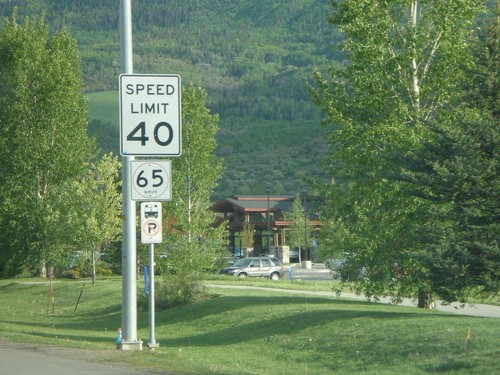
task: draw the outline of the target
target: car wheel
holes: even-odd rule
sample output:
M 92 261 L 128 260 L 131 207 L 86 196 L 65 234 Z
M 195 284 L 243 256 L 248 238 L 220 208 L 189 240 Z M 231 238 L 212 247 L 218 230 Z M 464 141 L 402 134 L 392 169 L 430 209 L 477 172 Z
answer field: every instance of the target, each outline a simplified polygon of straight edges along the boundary
M 237 276 L 242 279 L 247 277 L 247 274 L 245 273 L 241 273 Z
M 279 280 L 280 276 L 279 273 L 275 272 L 271 274 L 270 277 L 271 280 L 275 281 Z

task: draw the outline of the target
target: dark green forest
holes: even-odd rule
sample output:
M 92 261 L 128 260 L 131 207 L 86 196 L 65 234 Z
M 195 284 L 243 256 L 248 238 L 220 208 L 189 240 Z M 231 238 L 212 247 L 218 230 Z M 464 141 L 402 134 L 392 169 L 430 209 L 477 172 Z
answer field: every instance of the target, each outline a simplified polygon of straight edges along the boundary
M 220 117 L 217 154 L 224 159 L 225 171 L 213 199 L 234 194 L 263 194 L 269 187 L 272 194 L 295 194 L 307 188 L 306 179 L 321 176 L 320 163 L 326 151 L 325 130 L 320 127 L 321 113 L 312 103 L 305 87 L 315 69 L 325 71 L 336 62 L 342 63 L 344 56 L 333 51 L 339 37 L 327 20 L 330 12 L 328 0 L 165 0 L 132 1 L 133 29 L 134 73 L 173 73 L 181 75 L 183 82 L 199 84 L 208 92 L 208 107 Z M 19 22 L 25 17 L 45 15 L 46 22 L 54 31 L 66 27 L 77 40 L 82 60 L 86 93 L 92 98 L 92 93 L 117 91 L 120 65 L 119 0 L 0 0 L 0 17 L 10 17 L 16 6 Z M 118 152 L 118 124 L 112 119 L 94 114 L 89 121 L 90 133 L 96 137 L 102 150 Z

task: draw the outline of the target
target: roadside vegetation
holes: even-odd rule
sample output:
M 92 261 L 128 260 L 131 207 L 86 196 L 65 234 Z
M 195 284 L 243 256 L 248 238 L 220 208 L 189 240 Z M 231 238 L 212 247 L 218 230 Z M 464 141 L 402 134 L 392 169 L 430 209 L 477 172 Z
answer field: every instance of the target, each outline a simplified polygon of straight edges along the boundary
M 290 295 L 262 290 L 208 289 L 208 298 L 199 302 L 158 312 L 156 316 L 156 339 L 161 345 L 156 351 L 128 352 L 114 351 L 116 331 L 120 327 L 121 278 L 110 278 L 95 284 L 85 284 L 78 306 L 76 306 L 84 281 L 57 280 L 53 283 L 54 307 L 48 299 L 49 284 L 36 279 L 0 280 L 0 328 L 3 338 L 24 342 L 55 345 L 96 350 L 96 357 L 144 369 L 168 370 L 192 374 L 416 374 L 446 373 L 455 374 L 491 374 L 500 372 L 498 343 L 499 327 L 496 319 L 456 316 L 426 310 L 369 303 L 344 299 L 301 295 Z M 140 310 L 138 314 L 139 337 L 147 344 L 148 332 L 148 312 Z M 468 357 L 466 353 L 466 335 L 470 327 L 472 334 Z M 272 285 L 290 284 L 286 279 Z
M 258 0 L 228 7 L 231 22 L 217 22 L 206 9 L 212 2 L 181 2 L 173 18 L 190 44 L 173 46 L 186 71 L 201 69 L 212 85 L 186 83 L 182 89 L 183 153 L 172 162 L 172 200 L 164 204 L 164 236 L 169 241 L 161 245 L 162 266 L 157 269 L 166 294 L 164 309 L 159 314 L 159 330 L 166 347 L 147 359 L 182 371 L 224 373 L 260 373 L 391 372 L 487 372 L 496 353 L 485 319 L 457 318 L 435 313 L 321 298 L 278 296 L 249 291 L 205 291 L 201 276 L 227 254 L 228 233 L 225 225 L 214 226 L 215 214 L 208 209 L 215 194 L 262 194 L 270 186 L 273 194 L 292 193 L 308 184 L 309 194 L 319 201 L 322 230 L 317 241 L 322 259 L 343 259 L 353 290 L 370 297 L 417 298 L 419 307 L 432 307 L 433 299 L 466 302 L 476 295 L 497 299 L 500 285 L 498 234 L 499 137 L 497 92 L 498 68 L 499 1 L 467 0 L 422 2 L 417 0 L 390 2 L 306 0 L 275 2 Z M 90 99 L 110 106 L 119 68 L 108 48 L 116 55 L 116 25 L 111 19 L 95 17 L 94 29 L 100 29 L 103 50 L 79 48 L 93 38 L 78 27 L 84 24 L 78 1 L 68 1 L 61 7 L 67 18 L 50 13 L 60 1 L 30 1 L 25 13 L 38 16 L 21 20 L 25 14 L 10 7 L 25 1 L 0 2 L 0 15 L 10 10 L 0 29 L 0 237 L 0 273 L 1 277 L 52 276 L 66 272 L 66 277 L 103 276 L 99 262 L 109 262 L 111 270 L 120 271 L 121 191 L 118 159 L 87 135 L 112 119 L 90 124 L 85 92 L 105 92 Z M 46 294 L 47 284 L 2 282 L 3 331 L 7 337 L 59 343 L 63 336 L 68 345 L 106 347 L 120 317 L 119 284 L 116 279 L 103 280 L 102 288 L 87 287 L 84 295 L 93 301 L 78 308 L 76 300 L 81 282 L 63 280 Z M 138 19 L 150 22 L 138 36 L 138 73 L 173 65 L 154 63 L 153 55 L 165 64 L 165 49 L 154 39 L 171 40 L 159 5 L 137 13 Z M 478 333 L 478 360 L 460 357 L 460 335 L 473 324 Z M 297 202 L 298 237 L 290 224 L 289 241 L 302 240 L 302 210 Z M 274 49 L 279 36 L 302 42 Z M 312 28 L 317 38 L 302 38 L 302 31 Z M 103 54 L 89 65 L 87 51 Z M 310 242 L 305 218 L 303 247 Z M 70 258 L 80 258 L 82 265 L 70 266 Z M 139 245 L 139 263 L 143 264 L 144 246 Z M 104 15 L 113 5 L 104 5 L 97 14 Z M 266 26 L 255 33 L 247 24 Z M 295 139 L 301 148 L 280 142 Z M 301 168 L 293 168 L 292 160 L 302 160 Z M 145 338 L 145 315 L 139 323 Z M 94 107 L 101 117 L 111 113 Z M 332 40 L 343 42 L 330 50 Z M 270 37 L 261 45 L 261 35 Z

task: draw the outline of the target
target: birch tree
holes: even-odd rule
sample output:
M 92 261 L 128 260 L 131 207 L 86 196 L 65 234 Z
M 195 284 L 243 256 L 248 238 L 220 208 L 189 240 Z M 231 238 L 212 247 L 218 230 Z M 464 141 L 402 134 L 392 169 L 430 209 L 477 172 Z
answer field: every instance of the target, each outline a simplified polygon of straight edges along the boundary
M 303 206 L 302 205 L 302 201 L 299 195 L 297 195 L 292 205 L 291 212 L 285 213 L 285 220 L 289 222 L 289 227 L 287 231 L 287 242 L 293 247 L 298 248 L 299 253 L 299 264 L 302 260 L 302 250 L 307 251 L 307 245 L 312 242 L 313 234 L 313 227 L 307 217 Z
M 223 240 L 223 228 L 214 228 L 210 225 L 215 221 L 214 213 L 209 210 L 211 195 L 216 186 L 222 170 L 222 163 L 214 154 L 216 143 L 215 135 L 218 130 L 218 116 L 211 114 L 205 103 L 207 95 L 202 88 L 190 84 L 182 90 L 182 155 L 172 160 L 172 200 L 165 205 L 164 214 L 166 229 L 165 241 L 171 250 L 169 257 L 176 268 L 183 268 L 182 272 L 200 271 L 209 267 L 225 248 Z
M 450 118 L 450 111 L 460 100 L 459 82 L 464 78 L 464 67 L 472 63 L 466 44 L 471 21 L 481 8 L 483 0 L 440 0 L 436 1 L 398 0 L 390 1 L 346 0 L 332 2 L 333 11 L 331 22 L 346 36 L 341 46 L 348 62 L 343 70 L 332 69 L 326 76 L 316 71 L 311 91 L 314 101 L 322 108 L 327 116 L 325 124 L 330 130 L 327 136 L 329 153 L 324 165 L 331 176 L 330 182 L 319 188 L 325 203 L 323 211 L 325 240 L 343 250 L 349 263 L 365 270 L 365 277 L 354 286 L 370 297 L 390 295 L 396 299 L 420 296 L 421 304 L 426 305 L 423 296 L 430 296 L 429 271 L 422 259 L 427 250 L 424 239 L 419 236 L 421 225 L 435 225 L 431 220 L 423 224 L 417 214 L 427 203 L 405 193 L 402 183 L 393 178 L 401 172 L 401 159 L 415 155 L 422 143 L 434 137 L 425 125 L 439 118 Z
M 110 244 L 121 236 L 122 221 L 121 198 L 121 182 L 119 174 L 120 164 L 118 158 L 110 154 L 105 154 L 101 159 L 87 165 L 88 169 L 79 178 L 69 181 L 59 201 L 62 211 L 66 206 L 66 232 L 71 234 L 72 244 L 75 248 L 88 254 L 90 259 L 92 283 L 96 281 L 96 257 L 102 252 L 109 248 Z
M 420 210 L 420 217 L 433 217 L 438 225 L 421 227 L 430 251 L 426 254 L 432 288 L 446 299 L 466 301 L 468 297 L 482 295 L 486 297 L 497 296 L 500 289 L 500 256 L 499 239 L 500 227 L 499 186 L 499 153 L 500 145 L 499 108 L 498 104 L 499 70 L 498 42 L 500 33 L 500 2 L 498 1 L 487 18 L 481 18 L 476 29 L 476 37 L 471 40 L 470 47 L 476 64 L 467 70 L 469 80 L 464 82 L 465 92 L 464 100 L 449 121 L 439 119 L 428 124 L 429 128 L 435 135 L 421 147 L 415 157 L 403 160 L 401 180 L 408 182 L 410 194 L 431 203 L 428 208 Z

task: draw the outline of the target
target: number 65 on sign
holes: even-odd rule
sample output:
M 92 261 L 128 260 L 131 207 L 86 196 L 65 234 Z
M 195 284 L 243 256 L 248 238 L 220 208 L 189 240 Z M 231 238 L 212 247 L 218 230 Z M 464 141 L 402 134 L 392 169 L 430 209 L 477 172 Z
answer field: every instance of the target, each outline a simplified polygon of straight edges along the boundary
M 181 128 L 181 94 L 180 77 L 176 75 L 121 74 L 120 79 L 120 151 L 122 155 L 131 156 L 180 156 L 182 139 Z
M 171 168 L 169 160 L 135 160 L 131 162 L 132 187 L 131 192 L 131 199 L 135 201 L 148 201 L 152 200 L 167 201 L 171 200 Z

